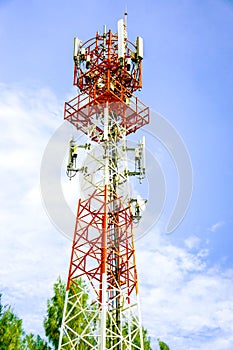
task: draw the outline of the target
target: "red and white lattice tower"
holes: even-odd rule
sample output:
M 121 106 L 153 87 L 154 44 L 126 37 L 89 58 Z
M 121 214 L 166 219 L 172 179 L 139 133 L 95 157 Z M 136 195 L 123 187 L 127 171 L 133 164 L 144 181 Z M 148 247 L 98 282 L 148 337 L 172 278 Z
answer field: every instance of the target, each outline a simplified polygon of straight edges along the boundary
M 138 294 L 138 280 L 135 257 L 134 235 L 133 226 L 140 218 L 144 200 L 130 198 L 129 183 L 130 176 L 137 176 L 141 182 L 145 174 L 144 138 L 135 148 L 128 148 L 126 137 L 149 122 L 149 109 L 132 94 L 142 87 L 142 73 L 143 43 L 141 37 L 137 37 L 135 45 L 127 39 L 126 17 L 118 21 L 118 34 L 113 34 L 111 30 L 107 31 L 104 25 L 103 34 L 96 33 L 95 37 L 83 43 L 78 38 L 74 38 L 74 84 L 79 90 L 79 95 L 65 104 L 65 119 L 87 136 L 87 143 L 81 146 L 71 139 L 69 163 L 66 172 L 70 178 L 78 172 L 82 179 L 82 193 L 85 198 L 79 199 L 74 234 L 64 310 L 59 343 L 59 349 L 96 349 L 100 350 L 111 349 L 143 349 L 143 343 Z M 83 166 L 76 169 L 77 151 L 80 147 L 86 150 L 86 159 Z M 133 151 L 136 166 L 130 172 L 127 160 L 127 153 Z M 89 293 L 92 303 L 89 308 L 83 301 Z M 81 277 L 85 282 L 80 285 L 78 281 Z M 81 314 L 85 321 L 79 324 Z

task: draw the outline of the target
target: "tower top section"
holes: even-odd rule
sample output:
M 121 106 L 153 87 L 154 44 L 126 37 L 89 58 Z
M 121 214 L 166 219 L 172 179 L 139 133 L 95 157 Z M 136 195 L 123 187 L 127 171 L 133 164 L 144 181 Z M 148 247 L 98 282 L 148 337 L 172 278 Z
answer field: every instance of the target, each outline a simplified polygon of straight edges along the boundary
M 103 111 L 107 104 L 110 111 L 115 115 L 120 137 L 121 132 L 128 134 L 136 130 L 149 122 L 149 109 L 132 94 L 142 88 L 143 39 L 138 35 L 134 44 L 127 39 L 126 14 L 125 18 L 118 21 L 117 26 L 118 29 L 116 35 L 104 25 L 102 34 L 96 33 L 96 36 L 83 43 L 80 39 L 74 37 L 74 50 L 73 54 L 74 64 L 74 79 L 73 84 L 79 89 L 79 95 L 69 102 L 65 103 L 65 119 L 72 123 L 78 129 L 89 135 L 93 140 L 100 141 L 104 133 L 104 124 Z
M 80 39 L 74 37 L 74 85 L 78 87 L 81 93 L 84 92 L 93 97 L 103 97 L 103 103 L 106 98 L 112 102 L 121 99 L 125 102 L 131 97 L 132 93 L 141 88 L 142 88 L 142 70 L 143 48 L 143 39 L 138 36 L 135 44 L 131 43 L 127 38 L 126 20 L 120 19 L 117 26 L 119 30 L 114 35 L 111 30 L 107 31 L 106 26 L 104 25 L 102 34 L 96 33 L 95 37 L 90 39 L 83 43 Z

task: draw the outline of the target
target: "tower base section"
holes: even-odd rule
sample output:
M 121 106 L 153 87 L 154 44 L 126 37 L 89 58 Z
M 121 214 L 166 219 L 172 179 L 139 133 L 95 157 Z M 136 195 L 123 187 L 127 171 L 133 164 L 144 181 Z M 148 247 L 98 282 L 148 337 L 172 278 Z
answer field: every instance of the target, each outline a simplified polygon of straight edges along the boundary
M 80 279 L 76 284 L 71 283 L 69 292 L 67 291 L 66 296 L 63 320 L 61 328 L 59 350 L 84 350 L 88 349 L 93 350 L 104 350 L 108 349 L 115 350 L 143 350 L 142 330 L 140 318 L 140 312 L 139 301 L 135 298 L 131 297 L 129 302 L 127 297 L 118 289 L 109 287 L 107 288 L 115 297 L 110 298 L 105 304 L 96 301 L 92 299 L 91 290 L 92 286 L 88 282 L 86 283 Z M 121 299 L 121 307 L 117 309 L 114 305 Z M 103 308 L 106 309 L 104 320 L 106 324 L 103 324 Z

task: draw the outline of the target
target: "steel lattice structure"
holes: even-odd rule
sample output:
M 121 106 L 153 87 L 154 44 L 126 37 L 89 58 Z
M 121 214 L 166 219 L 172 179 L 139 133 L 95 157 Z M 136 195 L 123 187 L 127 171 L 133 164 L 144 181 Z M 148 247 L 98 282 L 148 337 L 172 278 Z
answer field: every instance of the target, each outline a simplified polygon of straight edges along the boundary
M 71 178 L 78 172 L 82 179 L 83 192 L 86 197 L 79 199 L 75 226 L 64 310 L 59 343 L 59 349 L 93 349 L 104 350 L 143 349 L 143 341 L 138 294 L 138 281 L 136 265 L 133 228 L 134 222 L 140 219 L 141 204 L 139 200 L 131 198 L 129 187 L 129 176 L 137 176 L 141 182 L 145 174 L 144 157 L 144 140 L 134 150 L 135 156 L 135 169 L 129 172 L 127 161 L 127 153 L 133 150 L 127 146 L 127 136 L 149 122 L 149 109 L 132 94 L 142 87 L 142 62 L 143 56 L 142 39 L 138 37 L 135 45 L 127 40 L 126 20 L 118 20 L 118 32 L 114 35 L 110 29 L 107 33 L 105 25 L 102 36 L 97 32 L 95 37 L 83 43 L 75 37 L 74 46 L 74 84 L 79 90 L 79 95 L 65 104 L 64 118 L 87 136 L 88 142 L 84 145 L 77 145 L 71 139 L 69 161 L 66 174 Z M 78 151 L 81 147 L 86 150 L 85 164 L 78 168 L 76 164 Z M 90 305 L 82 303 L 88 293 L 92 301 Z M 86 283 L 79 285 L 80 278 L 84 279 Z M 85 322 L 79 325 L 81 315 Z

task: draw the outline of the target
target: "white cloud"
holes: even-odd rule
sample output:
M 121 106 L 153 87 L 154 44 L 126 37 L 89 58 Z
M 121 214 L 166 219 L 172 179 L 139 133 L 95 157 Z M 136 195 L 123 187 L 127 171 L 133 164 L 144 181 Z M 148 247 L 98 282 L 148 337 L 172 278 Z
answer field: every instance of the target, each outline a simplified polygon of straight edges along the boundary
M 62 124 L 63 114 L 62 105 L 58 104 L 55 96 L 49 89 L 27 88 L 18 85 L 10 88 L 0 83 L 1 150 L 0 155 L 1 168 L 0 179 L 2 186 L 0 199 L 1 207 L 0 223 L 1 227 L 0 242 L 0 289 L 3 293 L 3 301 L 12 305 L 19 316 L 23 318 L 26 329 L 30 331 L 41 330 L 46 306 L 46 301 L 52 289 L 52 285 L 59 274 L 66 275 L 70 251 L 70 242 L 59 234 L 53 227 L 46 215 L 42 205 L 39 182 L 41 159 L 46 145 L 55 128 Z
M 200 238 L 197 238 L 199 237 L 192 235 L 194 236 L 191 236 L 186 239 L 185 240 L 184 242 L 187 247 L 187 248 L 191 250 L 199 247 L 200 243 Z
M 219 228 L 223 226 L 225 223 L 224 221 L 220 221 L 216 223 L 209 227 L 208 230 L 212 232 L 216 232 Z
M 208 349 L 220 350 L 225 349 L 230 350 L 232 346 L 233 322 L 233 298 L 232 294 L 233 286 L 233 270 L 224 271 L 219 267 L 209 267 L 206 261 L 208 250 L 200 247 L 196 253 L 190 253 L 189 249 L 193 247 L 194 236 L 190 236 L 186 241 L 186 247 L 188 241 L 188 249 L 177 247 L 169 243 L 168 239 L 160 236 L 158 231 L 155 235 L 151 232 L 142 242 L 138 241 L 138 260 L 139 276 L 141 283 L 141 295 L 144 324 L 149 330 L 154 341 L 158 338 L 164 339 L 170 345 L 172 350 L 197 349 L 203 350 Z

